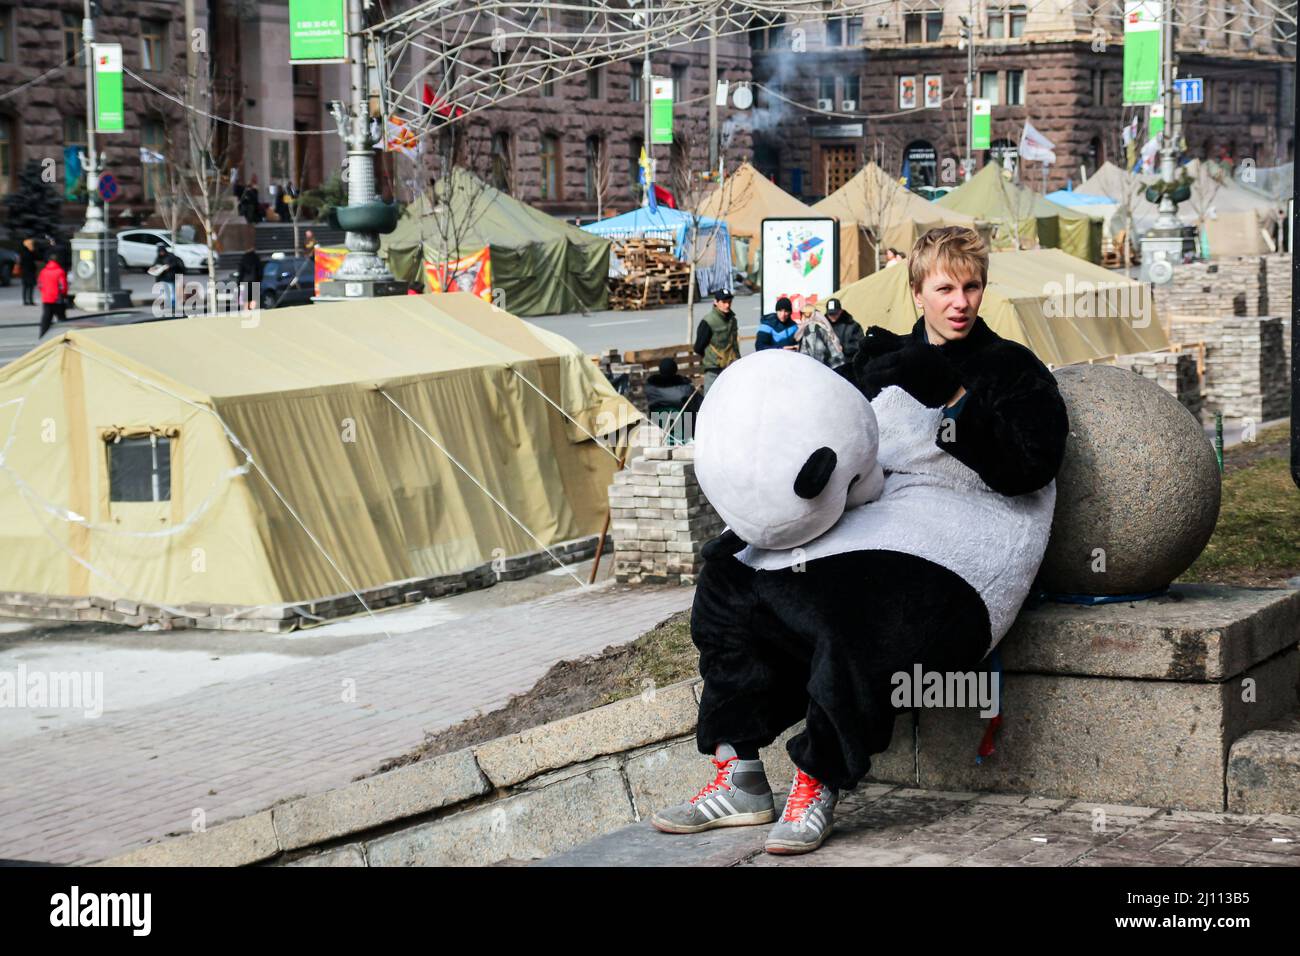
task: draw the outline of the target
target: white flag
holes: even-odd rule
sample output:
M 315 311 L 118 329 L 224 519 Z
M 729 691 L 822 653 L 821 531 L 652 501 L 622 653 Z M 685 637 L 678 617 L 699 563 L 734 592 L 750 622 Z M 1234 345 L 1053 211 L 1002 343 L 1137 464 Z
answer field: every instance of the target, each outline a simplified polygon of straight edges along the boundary
M 1052 163 L 1056 161 L 1054 149 L 1054 144 L 1040 133 L 1026 120 L 1018 150 L 1020 157 L 1025 160 Z
M 165 162 L 165 158 L 161 153 L 154 151 L 142 146 L 139 150 L 140 163 L 145 164 L 160 164 Z

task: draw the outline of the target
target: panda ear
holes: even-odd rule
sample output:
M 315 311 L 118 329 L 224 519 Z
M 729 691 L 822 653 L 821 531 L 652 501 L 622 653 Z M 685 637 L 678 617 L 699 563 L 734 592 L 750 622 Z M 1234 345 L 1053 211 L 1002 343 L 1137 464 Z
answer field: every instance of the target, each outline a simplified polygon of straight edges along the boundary
M 837 463 L 837 455 L 831 448 L 823 446 L 812 452 L 801 468 L 794 482 L 794 492 L 803 499 L 813 499 L 823 491 L 833 473 Z

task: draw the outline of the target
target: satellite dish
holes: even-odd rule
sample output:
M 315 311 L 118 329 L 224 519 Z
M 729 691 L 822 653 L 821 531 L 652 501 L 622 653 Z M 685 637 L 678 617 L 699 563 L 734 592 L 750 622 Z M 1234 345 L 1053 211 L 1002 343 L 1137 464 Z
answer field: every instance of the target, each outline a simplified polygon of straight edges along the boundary
M 748 85 L 739 85 L 733 94 L 732 102 L 735 108 L 743 110 L 749 109 L 753 103 L 753 95 L 751 89 Z

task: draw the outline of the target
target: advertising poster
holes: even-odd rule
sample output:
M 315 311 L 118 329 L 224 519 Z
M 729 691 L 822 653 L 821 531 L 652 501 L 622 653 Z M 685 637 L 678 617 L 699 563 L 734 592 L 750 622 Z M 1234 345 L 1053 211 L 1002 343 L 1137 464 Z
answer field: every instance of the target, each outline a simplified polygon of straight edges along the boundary
M 971 100 L 971 140 L 970 149 L 975 150 L 990 149 L 991 123 L 991 101 L 987 99 L 976 98 Z
M 492 281 L 490 247 L 486 246 L 476 252 L 459 259 L 440 262 L 425 262 L 426 291 L 432 293 L 464 291 L 471 293 L 487 302 L 492 303 Z
M 925 76 L 924 95 L 924 108 L 929 109 L 936 109 L 941 108 L 943 99 L 942 88 L 942 74 L 930 74 Z
M 339 62 L 346 58 L 346 0 L 289 0 L 290 58 L 292 63 Z
M 347 253 L 346 247 L 329 248 L 318 246 L 314 248 L 315 295 L 320 295 L 319 285 L 324 281 L 331 279 L 337 271 Z
M 815 309 L 835 292 L 839 281 L 838 248 L 839 225 L 835 219 L 820 218 L 769 218 L 762 221 L 760 272 L 761 298 L 761 313 L 766 314 L 774 311 L 776 300 L 784 295 L 790 298 L 797 313 Z
M 1161 25 L 1162 5 L 1160 0 L 1129 0 L 1124 5 L 1123 84 L 1123 105 L 1146 104 L 1156 102 L 1160 93 L 1161 46 Z
M 904 110 L 915 109 L 917 104 L 917 92 L 916 88 L 917 82 L 915 76 L 899 76 L 899 109 Z
M 673 83 L 671 78 L 652 77 L 651 84 L 652 91 L 651 114 L 651 145 L 671 144 L 673 140 Z
M 93 44 L 96 116 L 96 133 L 111 133 L 124 132 L 122 64 L 122 48 L 120 44 Z

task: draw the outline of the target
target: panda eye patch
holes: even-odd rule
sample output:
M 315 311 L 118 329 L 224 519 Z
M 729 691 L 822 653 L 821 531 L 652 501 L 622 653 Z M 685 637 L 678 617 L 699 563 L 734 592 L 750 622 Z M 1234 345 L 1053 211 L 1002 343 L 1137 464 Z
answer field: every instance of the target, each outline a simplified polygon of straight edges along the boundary
M 837 456 L 833 449 L 824 446 L 817 449 L 810 455 L 801 468 L 794 482 L 794 491 L 800 498 L 809 499 L 817 497 L 824 489 L 833 473 L 837 463 Z

